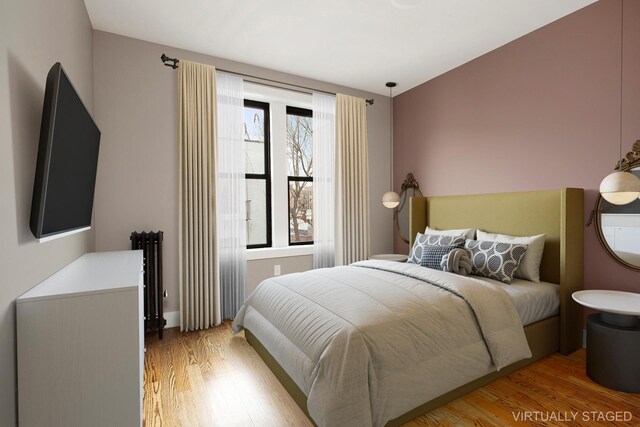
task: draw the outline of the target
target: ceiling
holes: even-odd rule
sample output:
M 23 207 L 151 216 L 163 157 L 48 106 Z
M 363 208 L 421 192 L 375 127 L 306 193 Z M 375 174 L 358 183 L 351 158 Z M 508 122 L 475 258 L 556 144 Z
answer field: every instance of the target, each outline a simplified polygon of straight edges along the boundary
M 594 0 L 279 0 L 84 0 L 94 29 L 105 31 L 259 66 L 381 94 L 389 94 L 384 82 L 398 81 L 394 94 L 399 94 L 596 1 Z

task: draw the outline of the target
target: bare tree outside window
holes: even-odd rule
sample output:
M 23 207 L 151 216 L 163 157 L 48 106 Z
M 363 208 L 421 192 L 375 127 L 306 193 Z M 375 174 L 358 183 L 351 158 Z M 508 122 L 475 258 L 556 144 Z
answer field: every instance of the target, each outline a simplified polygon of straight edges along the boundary
M 310 110 L 292 107 L 287 107 L 287 146 L 288 168 L 289 200 L 289 238 L 290 244 L 308 244 L 313 243 L 313 193 L 312 189 L 313 163 L 313 145 L 312 114 Z

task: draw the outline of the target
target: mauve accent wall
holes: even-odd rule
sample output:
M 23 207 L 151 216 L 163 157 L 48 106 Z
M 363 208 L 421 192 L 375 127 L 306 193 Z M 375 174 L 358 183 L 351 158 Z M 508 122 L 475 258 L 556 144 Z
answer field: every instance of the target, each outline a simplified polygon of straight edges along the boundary
M 591 5 L 404 93 L 394 98 L 394 187 L 398 190 L 407 172 L 414 173 L 426 196 L 551 189 L 577 187 L 585 189 L 585 224 L 596 200 L 600 180 L 614 169 L 618 156 L 620 108 L 620 23 L 621 2 L 617 0 L 602 0 Z M 624 108 L 623 149 L 625 154 L 640 136 L 640 1 L 627 1 L 625 5 L 624 28 Z M 585 229 L 585 289 L 614 289 L 640 292 L 640 274 L 616 264 L 602 249 L 592 226 Z M 407 245 L 395 238 L 395 251 L 407 253 Z

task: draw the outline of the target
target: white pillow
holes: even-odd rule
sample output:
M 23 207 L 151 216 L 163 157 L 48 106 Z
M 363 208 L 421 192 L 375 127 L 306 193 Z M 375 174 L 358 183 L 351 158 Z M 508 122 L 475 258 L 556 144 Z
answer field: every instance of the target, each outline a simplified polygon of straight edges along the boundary
M 521 278 L 535 282 L 540 282 L 540 268 L 541 260 L 543 255 L 545 239 L 545 234 L 530 236 L 517 236 L 489 233 L 477 229 L 477 240 L 516 244 L 524 244 L 528 245 L 527 251 L 522 259 L 518 268 L 515 273 L 515 277 Z
M 441 235 L 459 237 L 464 237 L 467 239 L 473 240 L 475 236 L 475 228 L 465 229 L 457 229 L 441 230 L 433 229 L 427 226 L 425 230 L 425 234 L 436 235 Z

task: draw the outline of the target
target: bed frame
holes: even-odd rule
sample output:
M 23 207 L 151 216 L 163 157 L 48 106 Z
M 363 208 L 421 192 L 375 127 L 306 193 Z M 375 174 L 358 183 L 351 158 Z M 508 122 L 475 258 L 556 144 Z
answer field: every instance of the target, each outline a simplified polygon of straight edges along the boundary
M 553 353 L 559 351 L 566 355 L 582 347 L 582 319 L 580 307 L 570 298 L 572 293 L 582 289 L 583 271 L 583 249 L 584 195 L 582 189 L 565 188 L 560 190 L 436 197 L 412 197 L 410 204 L 410 245 L 418 232 L 423 232 L 426 226 L 438 229 L 475 228 L 489 232 L 514 235 L 527 235 L 546 234 L 545 248 L 541 266 L 541 280 L 560 284 L 560 311 L 559 315 L 528 325 L 524 329 L 532 354 L 532 358 L 520 361 L 500 370 L 481 377 L 424 404 L 389 422 L 386 426 L 398 426 Z M 245 330 L 245 337 L 309 418 L 306 404 L 307 397 L 270 353 L 249 330 Z

